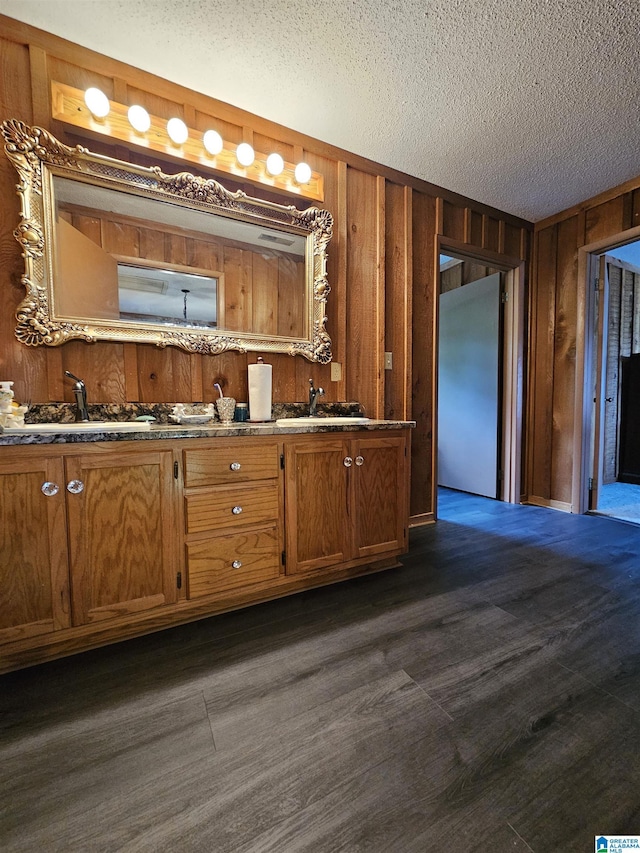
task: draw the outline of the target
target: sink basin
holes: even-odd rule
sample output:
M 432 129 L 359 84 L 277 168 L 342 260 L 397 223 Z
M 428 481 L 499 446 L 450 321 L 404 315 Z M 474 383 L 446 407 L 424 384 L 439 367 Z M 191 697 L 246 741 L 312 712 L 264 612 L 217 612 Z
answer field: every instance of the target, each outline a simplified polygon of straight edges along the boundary
M 342 417 L 338 416 L 318 417 L 306 416 L 308 417 L 299 417 L 280 419 L 276 420 L 276 426 L 280 427 L 309 426 L 348 425 L 366 424 L 370 419 L 366 417 L 358 416 L 348 416 Z
M 145 431 L 150 429 L 150 423 L 143 421 L 129 421 L 125 422 L 109 421 L 88 421 L 90 422 L 58 423 L 28 424 L 21 427 L 8 427 L 3 429 L 3 434 L 13 434 L 17 435 L 43 433 L 68 433 L 117 432 Z

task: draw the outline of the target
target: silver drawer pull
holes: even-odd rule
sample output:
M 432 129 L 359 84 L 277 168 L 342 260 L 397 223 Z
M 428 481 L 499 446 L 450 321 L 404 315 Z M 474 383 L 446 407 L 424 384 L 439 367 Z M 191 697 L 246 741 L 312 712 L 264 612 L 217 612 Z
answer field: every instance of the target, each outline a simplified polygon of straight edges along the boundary
M 230 464 L 230 470 L 235 471 L 239 471 L 241 468 L 241 463 L 240 463 L 236 461 Z
M 41 489 L 42 493 L 46 496 L 55 496 L 59 491 L 59 485 L 53 482 L 47 481 L 42 484 Z
M 360 455 L 359 455 L 355 458 L 355 462 L 357 466 L 362 466 L 364 463 L 364 457 Z
M 238 569 L 242 567 L 242 562 L 239 560 L 234 560 L 232 563 L 232 568 L 237 569 Z
M 243 512 L 243 508 L 240 506 L 234 506 L 232 509 L 232 513 L 235 515 L 239 515 Z
M 74 479 L 69 481 L 66 488 L 69 493 L 74 494 L 80 494 L 84 489 L 84 483 L 80 480 Z
M 344 466 L 348 468 L 352 466 L 353 462 L 353 460 L 350 456 L 346 456 L 343 461 Z

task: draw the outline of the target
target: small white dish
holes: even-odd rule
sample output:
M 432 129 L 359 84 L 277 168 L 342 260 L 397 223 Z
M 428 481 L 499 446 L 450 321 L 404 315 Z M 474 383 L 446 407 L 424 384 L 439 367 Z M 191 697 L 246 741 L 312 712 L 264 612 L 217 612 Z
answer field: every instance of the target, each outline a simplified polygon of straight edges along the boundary
M 209 423 L 213 420 L 213 416 L 208 414 L 182 414 L 178 415 L 171 415 L 170 418 L 175 422 L 181 424 L 204 424 Z

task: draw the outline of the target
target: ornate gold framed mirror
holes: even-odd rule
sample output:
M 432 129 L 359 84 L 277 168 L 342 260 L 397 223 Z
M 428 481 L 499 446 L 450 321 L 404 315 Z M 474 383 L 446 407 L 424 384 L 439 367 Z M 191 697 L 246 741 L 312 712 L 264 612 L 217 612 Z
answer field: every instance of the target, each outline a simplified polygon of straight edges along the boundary
M 193 353 L 216 354 L 230 350 L 285 352 L 323 363 L 331 361 L 331 341 L 326 330 L 327 276 L 327 247 L 332 235 L 332 215 L 314 206 L 305 210 L 252 198 L 241 191 L 231 193 L 216 181 L 185 173 L 167 175 L 158 167 L 142 167 L 92 153 L 82 146 L 68 147 L 40 127 L 30 127 L 16 119 L 1 124 L 6 153 L 18 172 L 22 219 L 14 233 L 23 250 L 25 297 L 17 308 L 16 338 L 29 346 L 58 346 L 72 339 L 121 341 L 179 347 Z

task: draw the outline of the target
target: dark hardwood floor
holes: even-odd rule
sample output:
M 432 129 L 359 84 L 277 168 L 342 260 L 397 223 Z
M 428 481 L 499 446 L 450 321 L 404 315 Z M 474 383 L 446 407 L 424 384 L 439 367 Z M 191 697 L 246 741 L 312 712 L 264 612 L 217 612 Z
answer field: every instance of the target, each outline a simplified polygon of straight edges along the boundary
M 0 677 L 0 850 L 12 851 L 155 851 L 219 853 L 356 853 L 401 853 L 501 851 L 593 851 L 595 834 L 640 834 L 640 527 L 599 517 L 576 516 L 443 491 L 438 525 L 412 531 L 409 553 L 400 569 L 340 584 Z

